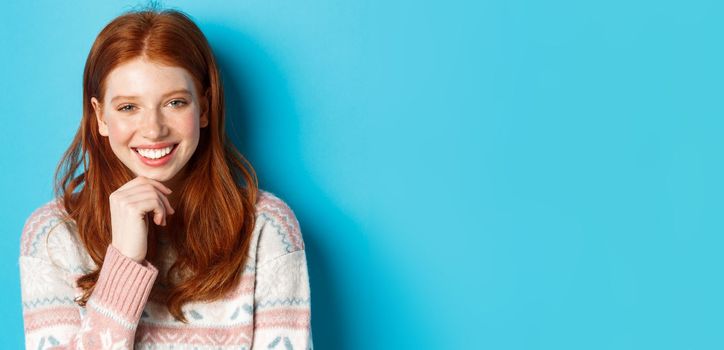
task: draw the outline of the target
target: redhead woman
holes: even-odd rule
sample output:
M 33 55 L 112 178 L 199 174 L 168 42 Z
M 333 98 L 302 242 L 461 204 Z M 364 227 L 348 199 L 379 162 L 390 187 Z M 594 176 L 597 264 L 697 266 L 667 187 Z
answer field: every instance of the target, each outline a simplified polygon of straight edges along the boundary
M 189 17 L 179 11 L 151 9 L 126 13 L 110 22 L 98 35 L 87 58 L 83 79 L 83 116 L 76 136 L 57 168 L 55 188 L 56 198 L 37 209 L 27 220 L 22 233 L 20 263 L 26 348 L 36 349 L 312 349 L 310 294 L 304 244 L 296 217 L 287 204 L 272 193 L 259 189 L 254 170 L 225 135 L 224 96 L 216 62 L 205 36 Z

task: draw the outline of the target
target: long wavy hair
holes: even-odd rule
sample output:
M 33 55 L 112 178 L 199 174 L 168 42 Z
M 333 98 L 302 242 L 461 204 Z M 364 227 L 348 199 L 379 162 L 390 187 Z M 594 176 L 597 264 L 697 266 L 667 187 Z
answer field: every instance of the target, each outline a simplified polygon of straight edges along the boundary
M 125 13 L 111 21 L 98 35 L 88 55 L 83 76 L 83 112 L 81 124 L 71 144 L 56 169 L 54 188 L 56 196 L 61 199 L 68 219 L 74 221 L 80 239 L 97 267 L 89 273 L 81 276 L 76 281 L 83 293 L 75 302 L 84 307 L 96 284 L 106 250 L 112 239 L 109 194 L 136 176 L 114 154 L 107 139 L 99 134 L 91 97 L 103 100 L 105 79 L 114 68 L 134 58 L 143 57 L 155 62 L 185 68 L 194 79 L 203 105 L 208 109 L 209 125 L 201 130 L 197 149 L 186 165 L 186 177 L 179 193 L 179 202 L 174 207 L 176 214 L 167 218 L 168 244 L 177 254 L 177 259 L 163 278 L 169 287 L 161 294 L 170 313 L 179 321 L 187 322 L 180 307 L 189 301 L 212 301 L 222 297 L 238 285 L 245 265 L 255 218 L 255 205 L 259 189 L 255 170 L 226 137 L 224 99 L 220 75 L 211 48 L 202 32 L 185 13 L 175 10 L 142 9 Z M 149 225 L 147 260 L 154 263 L 161 258 L 154 225 Z

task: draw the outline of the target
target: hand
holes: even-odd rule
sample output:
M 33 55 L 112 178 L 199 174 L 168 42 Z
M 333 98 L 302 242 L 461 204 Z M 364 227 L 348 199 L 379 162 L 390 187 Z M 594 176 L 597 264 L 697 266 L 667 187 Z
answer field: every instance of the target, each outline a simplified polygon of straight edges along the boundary
M 138 262 L 142 261 L 146 258 L 148 228 L 146 220 L 148 213 L 153 213 L 153 221 L 158 225 L 166 226 L 166 216 L 175 213 L 166 196 L 173 192 L 160 182 L 139 175 L 119 188 L 109 196 L 112 227 L 112 245 L 126 256 Z

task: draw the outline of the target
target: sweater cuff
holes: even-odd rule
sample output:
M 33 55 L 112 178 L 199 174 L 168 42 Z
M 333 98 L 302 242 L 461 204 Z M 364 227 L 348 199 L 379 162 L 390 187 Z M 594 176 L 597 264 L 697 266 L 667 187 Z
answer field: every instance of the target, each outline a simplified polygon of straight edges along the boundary
M 119 313 L 132 322 L 138 322 L 158 273 L 157 268 L 145 260 L 141 263 L 137 262 L 121 253 L 111 244 L 109 244 L 101 270 L 92 295 L 96 302 Z

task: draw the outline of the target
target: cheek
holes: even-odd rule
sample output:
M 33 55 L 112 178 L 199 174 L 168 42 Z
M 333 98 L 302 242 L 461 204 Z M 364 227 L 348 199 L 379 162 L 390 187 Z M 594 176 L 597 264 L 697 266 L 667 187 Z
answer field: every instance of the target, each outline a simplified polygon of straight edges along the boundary
M 179 126 L 179 130 L 182 130 L 184 134 L 189 135 L 198 133 L 198 122 L 192 119 L 190 119 L 185 121 Z
M 108 132 L 109 142 L 113 145 L 119 146 L 129 142 L 133 134 L 133 128 L 126 123 L 119 122 L 115 120 L 108 121 Z
M 198 116 L 192 114 L 187 115 L 182 118 L 177 119 L 177 123 L 175 125 L 175 129 L 186 138 L 198 138 L 199 132 L 199 127 Z

